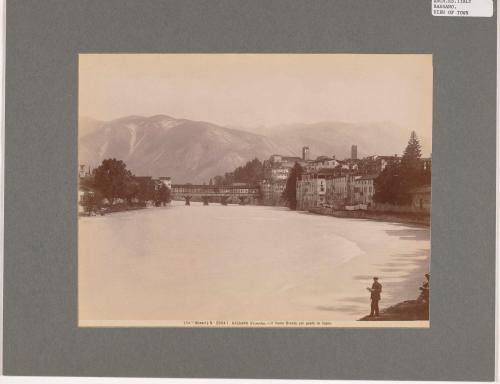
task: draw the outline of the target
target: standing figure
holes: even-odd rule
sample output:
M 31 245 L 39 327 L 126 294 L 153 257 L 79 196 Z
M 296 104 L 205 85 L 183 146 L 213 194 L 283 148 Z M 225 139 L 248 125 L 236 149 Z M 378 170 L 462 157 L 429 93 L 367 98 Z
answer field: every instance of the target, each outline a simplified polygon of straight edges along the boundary
M 373 279 L 374 281 L 371 288 L 367 288 L 371 293 L 371 311 L 369 316 L 371 317 L 375 316 L 379 316 L 379 306 L 378 304 L 381 298 L 382 285 L 378 282 L 378 277 L 374 277 Z
M 428 272 L 426 275 L 425 273 L 426 280 L 419 289 L 421 292 L 421 293 L 418 299 L 419 301 L 423 301 L 425 303 L 429 303 L 430 280 L 430 275 Z

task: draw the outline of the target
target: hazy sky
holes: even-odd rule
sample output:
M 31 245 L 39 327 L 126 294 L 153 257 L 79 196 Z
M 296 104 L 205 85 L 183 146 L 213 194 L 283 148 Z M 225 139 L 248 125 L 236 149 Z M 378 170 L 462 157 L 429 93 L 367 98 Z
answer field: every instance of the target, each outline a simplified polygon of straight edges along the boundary
M 432 55 L 271 54 L 79 54 L 79 115 L 105 120 L 131 115 L 147 116 L 164 114 L 179 118 L 208 121 L 222 125 L 250 128 L 293 123 L 310 123 L 324 121 L 364 122 L 385 122 L 397 125 L 406 130 L 413 129 L 423 136 L 430 137 L 432 121 Z

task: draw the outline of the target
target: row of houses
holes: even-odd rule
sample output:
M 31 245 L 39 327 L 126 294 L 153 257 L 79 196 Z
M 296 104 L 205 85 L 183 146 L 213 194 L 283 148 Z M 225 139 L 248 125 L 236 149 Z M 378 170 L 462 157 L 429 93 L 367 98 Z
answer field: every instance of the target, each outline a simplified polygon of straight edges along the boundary
M 274 155 L 264 162 L 264 179 L 260 184 L 263 203 L 267 205 L 286 205 L 282 196 L 292 169 L 296 163 L 302 166 L 303 173 L 297 180 L 296 193 L 299 210 L 304 210 L 319 207 L 326 207 L 338 209 L 367 209 L 373 207 L 373 197 L 375 193 L 374 181 L 386 167 L 401 162 L 401 157 L 396 154 L 391 156 L 371 156 L 360 159 L 357 158 L 357 146 L 352 146 L 350 158 L 340 160 L 332 156 L 320 156 L 313 160 L 309 159 L 309 147 L 303 147 L 301 157 Z M 415 210 L 430 210 L 430 187 L 414 191 L 413 203 Z M 431 168 L 432 162 L 430 157 L 421 159 L 423 169 Z
M 320 156 L 313 160 L 309 159 L 309 147 L 302 147 L 302 157 L 284 156 L 275 154 L 263 162 L 264 172 L 264 177 L 260 184 L 263 203 L 267 205 L 285 205 L 282 195 L 285 189 L 287 180 L 295 164 L 299 164 L 302 168 L 303 174 L 302 182 L 304 186 L 300 191 L 301 195 L 304 199 L 306 205 L 312 203 L 314 191 L 322 189 L 321 185 L 317 188 L 313 186 L 313 180 L 325 180 L 334 176 L 343 177 L 347 177 L 347 175 L 355 175 L 364 177 L 368 180 L 375 174 L 380 173 L 387 165 L 401 160 L 397 155 L 391 156 L 373 156 L 362 159 L 357 159 L 357 147 L 352 145 L 351 157 L 346 159 L 340 160 L 333 156 Z M 323 199 L 324 193 L 317 194 L 320 203 L 324 203 Z M 343 180 L 345 184 L 351 185 L 350 180 Z M 362 185 L 368 190 L 369 185 Z M 348 189 L 345 185 L 343 189 Z
M 296 184 L 297 209 L 302 210 L 307 210 L 315 208 L 330 208 L 338 210 L 366 210 L 370 209 L 379 211 L 390 212 L 414 212 L 430 214 L 431 208 L 431 186 L 427 185 L 415 188 L 410 191 L 410 201 L 409 205 L 399 206 L 388 204 L 375 203 L 373 199 L 375 194 L 375 180 L 379 174 L 360 175 L 351 173 L 339 174 L 335 170 L 327 169 L 322 169 L 316 172 L 307 172 L 301 175 Z
M 301 176 L 296 183 L 297 208 L 301 210 L 307 210 L 311 208 L 322 207 L 326 207 L 338 209 L 343 209 L 347 207 L 359 205 L 366 207 L 372 206 L 373 200 L 373 196 L 375 192 L 374 181 L 378 175 L 377 174 L 365 175 L 358 175 L 346 172 L 344 174 L 335 169 L 319 169 L 321 170 L 305 172 Z

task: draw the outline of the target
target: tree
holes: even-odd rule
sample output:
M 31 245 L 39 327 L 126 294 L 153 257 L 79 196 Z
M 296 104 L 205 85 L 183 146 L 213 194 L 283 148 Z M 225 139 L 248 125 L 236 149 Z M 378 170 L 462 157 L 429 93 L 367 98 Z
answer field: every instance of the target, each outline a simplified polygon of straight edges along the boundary
M 214 182 L 216 186 L 223 185 L 224 185 L 224 177 L 219 175 L 220 176 L 215 176 L 214 178 Z
M 430 184 L 431 180 L 431 174 L 430 169 L 424 169 L 421 159 L 421 146 L 416 133 L 412 130 L 407 146 L 404 151 L 400 164 L 396 163 L 386 167 L 374 181 L 375 192 L 373 201 L 400 205 L 410 204 L 411 200 L 411 190 L 416 187 Z
M 161 184 L 157 191 L 158 192 L 157 197 L 157 202 L 158 202 L 164 206 L 168 203 L 170 202 L 170 190 L 165 184 L 161 183 Z
M 387 166 L 374 181 L 375 192 L 373 198 L 375 202 L 395 204 L 400 205 L 405 202 L 404 195 L 402 188 L 400 172 L 401 168 L 399 164 L 393 164 Z
M 295 163 L 291 171 L 286 183 L 285 189 L 283 192 L 282 196 L 287 202 L 290 209 L 296 210 L 297 206 L 297 197 L 296 192 L 297 182 L 298 178 L 302 175 L 303 170 L 299 163 Z
M 402 157 L 400 166 L 401 184 L 401 195 L 399 199 L 402 203 L 407 204 L 411 202 L 410 192 L 414 188 L 425 184 L 425 178 L 423 166 L 421 159 L 421 145 L 415 131 L 412 131 L 406 148 L 405 149 Z
M 114 158 L 112 159 L 105 159 L 99 167 L 95 170 L 94 181 L 95 188 L 100 191 L 109 202 L 112 206 L 116 198 L 123 198 L 130 199 L 133 185 L 132 175 L 130 171 L 126 169 L 126 164 L 122 161 Z
M 87 189 L 93 189 L 95 188 L 94 177 L 92 174 L 91 176 L 87 176 L 79 179 L 79 186 L 84 188 Z
M 255 184 L 259 181 L 263 179 L 263 165 L 256 157 L 254 159 L 246 163 L 244 166 L 236 168 L 237 169 L 233 172 L 234 178 L 234 182 L 240 182 L 250 184 Z
M 223 176 L 215 176 L 214 179 L 215 185 L 229 185 L 236 182 L 243 183 L 252 184 L 252 185 L 256 184 L 263 179 L 264 171 L 262 162 L 259 159 L 255 158 L 253 160 L 249 161 L 244 165 L 236 168 L 233 172 L 228 172 Z
M 402 157 L 401 165 L 404 167 L 417 169 L 420 168 L 421 150 L 421 146 L 415 131 L 412 131 L 406 148 Z
M 150 178 L 143 178 L 136 180 L 137 186 L 136 193 L 135 197 L 139 200 L 140 203 L 144 203 L 148 201 L 153 201 L 155 198 L 155 182 Z

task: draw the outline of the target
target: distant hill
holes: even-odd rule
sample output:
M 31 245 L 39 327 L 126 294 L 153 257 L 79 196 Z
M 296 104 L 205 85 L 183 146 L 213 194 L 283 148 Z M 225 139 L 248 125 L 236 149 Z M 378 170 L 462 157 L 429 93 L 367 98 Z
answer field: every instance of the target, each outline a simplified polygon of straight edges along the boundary
M 211 123 L 172 118 L 164 115 L 150 117 L 130 116 L 101 124 L 93 122 L 89 134 L 86 126 L 79 140 L 79 162 L 97 166 L 103 159 L 113 157 L 123 160 L 135 175 L 171 176 L 175 182 L 181 183 L 186 182 L 199 183 L 207 181 L 214 176 L 228 172 L 254 158 L 265 159 L 275 153 L 292 154 L 285 148 L 277 145 L 270 139 L 261 135 L 222 127 Z
M 223 127 L 212 123 L 180 119 L 164 115 L 151 116 L 153 117 L 130 116 L 106 122 L 88 118 L 79 118 L 79 162 L 93 166 L 100 164 L 103 159 L 113 157 L 123 160 L 135 175 L 171 176 L 176 183 L 199 183 L 206 182 L 211 178 L 231 171 L 256 157 L 263 161 L 273 154 L 292 155 L 300 156 L 302 146 L 309 146 L 312 158 L 321 155 L 334 155 L 340 159 L 350 156 L 351 144 L 358 145 L 358 157 L 376 154 L 386 155 L 401 154 L 406 145 L 410 132 L 386 125 L 360 125 L 336 122 L 327 122 L 312 124 L 299 124 L 276 127 L 263 130 L 264 134 L 257 134 L 242 130 Z M 430 140 L 422 140 L 425 156 L 430 152 Z
M 78 121 L 79 134 L 82 137 L 88 134 L 95 132 L 95 131 L 100 129 L 106 123 L 92 118 L 86 117 L 80 117 Z
M 357 124 L 338 122 L 319 122 L 321 123 L 285 125 L 269 129 L 267 136 L 297 155 L 300 155 L 300 149 L 304 146 L 309 146 L 311 157 L 316 157 L 322 155 L 335 155 L 339 160 L 350 156 L 351 145 L 355 144 L 358 148 L 358 158 L 373 155 L 388 155 L 401 154 L 406 146 L 411 132 L 388 124 Z M 422 136 L 421 143 L 426 157 L 430 152 L 430 140 Z

